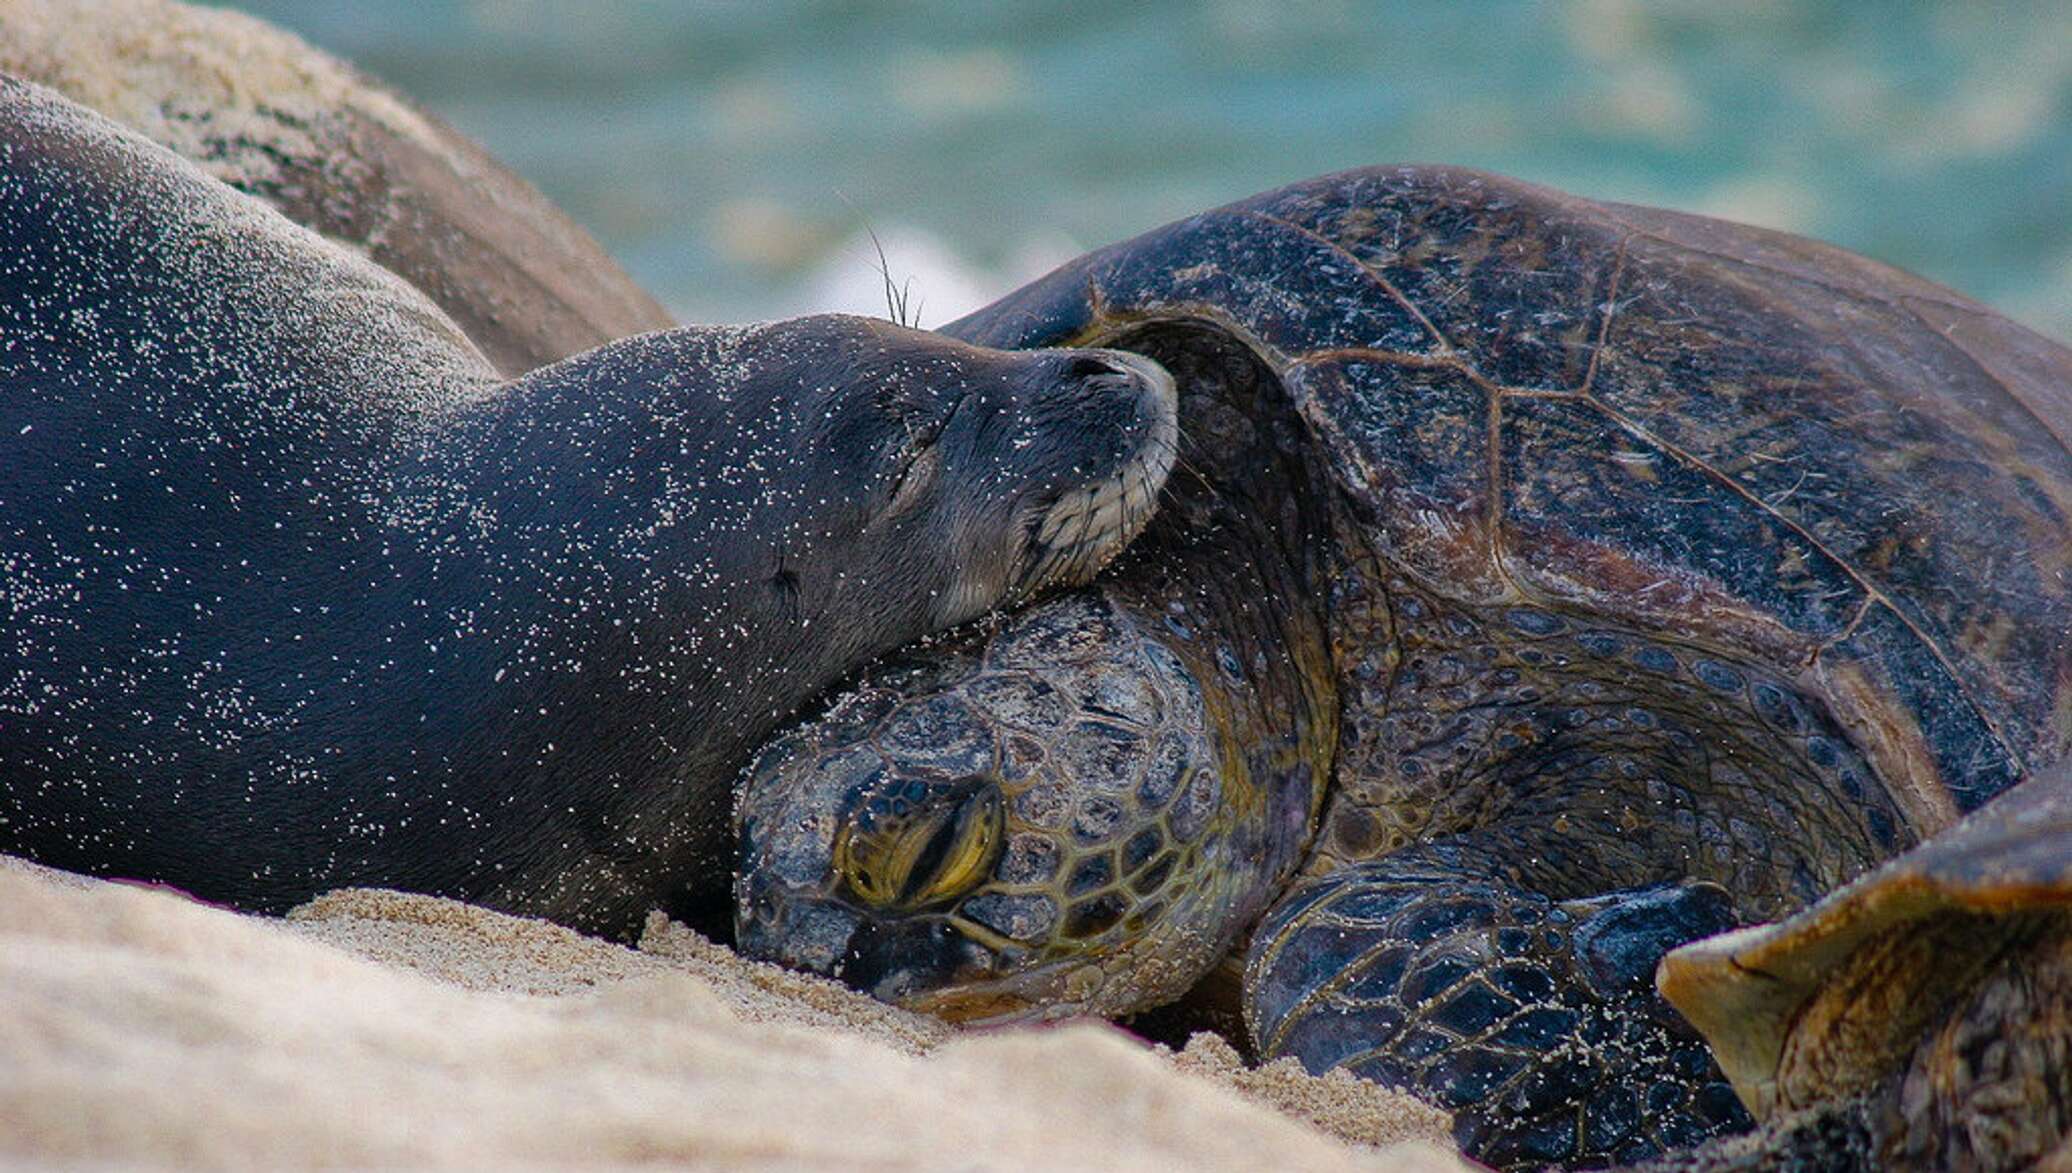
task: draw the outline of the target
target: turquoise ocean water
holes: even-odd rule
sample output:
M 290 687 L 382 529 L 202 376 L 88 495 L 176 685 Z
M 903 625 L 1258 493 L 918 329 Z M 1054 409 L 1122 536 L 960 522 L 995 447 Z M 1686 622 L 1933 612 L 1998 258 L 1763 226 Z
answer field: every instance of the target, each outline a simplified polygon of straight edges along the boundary
M 1825 238 L 1949 283 L 2062 340 L 2072 340 L 2072 1 L 1681 0 L 1130 3 L 1084 0 L 1029 4 L 760 2 L 558 4 L 537 0 L 273 0 L 244 6 L 362 65 L 481 140 L 561 203 L 685 320 L 735 320 L 817 309 L 883 309 L 862 227 L 872 226 L 933 324 L 1083 251 L 1229 199 L 1327 170 L 1378 161 L 1447 161 L 1495 169 L 1595 196 L 1704 211 Z

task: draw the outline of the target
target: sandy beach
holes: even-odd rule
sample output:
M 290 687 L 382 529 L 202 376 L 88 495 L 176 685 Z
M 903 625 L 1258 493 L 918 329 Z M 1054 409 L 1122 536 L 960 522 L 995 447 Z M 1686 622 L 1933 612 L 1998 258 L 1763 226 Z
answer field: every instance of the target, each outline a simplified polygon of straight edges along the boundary
M 238 915 L 166 891 L 88 880 L 0 856 L 0 1163 L 40 1166 L 385 1167 L 1015 1168 L 1456 1170 L 1442 1114 L 1345 1075 L 1310 1079 L 1288 1064 L 1248 1072 L 1225 1042 L 1203 1034 L 1176 1056 L 1101 1023 L 968 1034 L 872 1001 L 830 983 L 747 961 L 656 914 L 635 949 L 446 900 L 362 889 L 328 893 L 281 920 Z

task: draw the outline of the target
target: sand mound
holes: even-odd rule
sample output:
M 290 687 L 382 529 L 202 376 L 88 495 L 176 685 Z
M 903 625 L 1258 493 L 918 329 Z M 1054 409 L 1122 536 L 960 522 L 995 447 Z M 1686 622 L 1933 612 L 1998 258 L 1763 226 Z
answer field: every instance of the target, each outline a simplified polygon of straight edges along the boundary
M 160 891 L 89 881 L 0 857 L 0 1159 L 131 1164 L 465 1166 L 688 1164 L 713 1167 L 984 1167 L 1454 1169 L 1439 1114 L 1350 1078 L 1314 1080 L 1284 1066 L 1248 1072 L 1224 1045 L 1199 1038 L 1177 1061 L 1102 1025 L 965 1035 L 814 979 L 751 963 L 657 916 L 637 950 L 448 901 L 382 892 L 333 892 L 280 921 L 241 916 Z M 1366 1144 L 1351 1144 L 1261 1106 L 1270 1103 Z

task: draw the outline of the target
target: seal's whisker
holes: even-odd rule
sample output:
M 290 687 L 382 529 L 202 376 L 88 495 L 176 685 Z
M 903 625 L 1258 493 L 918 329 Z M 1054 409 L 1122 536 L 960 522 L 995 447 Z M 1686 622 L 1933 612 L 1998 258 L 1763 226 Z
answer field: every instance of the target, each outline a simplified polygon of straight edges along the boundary
M 1224 496 L 1214 481 L 1198 466 L 1176 452 L 1174 459 L 1175 470 L 1184 472 L 1198 484 L 1215 500 L 1220 503 L 1224 501 Z M 1167 489 L 1170 492 L 1173 488 L 1169 479 Z
M 877 269 L 880 275 L 887 304 L 888 316 L 899 325 L 911 327 L 918 318 L 918 307 L 913 315 L 914 321 L 910 321 L 908 312 L 912 281 L 910 276 L 905 282 L 896 284 L 890 274 L 889 260 L 881 241 L 873 227 L 866 222 L 865 229 L 874 249 L 877 259 Z

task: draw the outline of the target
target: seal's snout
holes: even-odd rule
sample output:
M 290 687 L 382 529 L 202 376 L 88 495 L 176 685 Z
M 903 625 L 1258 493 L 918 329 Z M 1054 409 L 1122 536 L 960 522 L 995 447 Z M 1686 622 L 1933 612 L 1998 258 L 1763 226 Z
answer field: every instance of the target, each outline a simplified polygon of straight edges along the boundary
M 1080 475 L 1048 499 L 1029 519 L 1030 558 L 1016 594 L 1022 598 L 1048 585 L 1084 583 L 1142 531 L 1155 509 L 1157 498 L 1173 466 L 1178 444 L 1177 390 L 1172 375 L 1151 358 L 1118 350 L 1057 351 L 1059 367 L 1051 394 L 1088 426 L 1105 430 L 1114 445 L 1102 458 L 1087 458 L 1073 465 Z
M 1162 365 L 1149 357 L 1122 350 L 1098 350 L 1083 352 L 1094 360 L 1104 365 L 1113 373 L 1137 381 L 1145 390 L 1169 403 L 1177 402 L 1173 377 Z
M 1091 351 L 1113 372 L 1108 378 L 1121 380 L 1135 392 L 1133 430 L 1140 438 L 1142 454 L 1156 458 L 1155 469 L 1161 488 L 1165 474 L 1170 471 L 1178 441 L 1178 397 L 1175 379 L 1167 369 L 1150 357 L 1119 350 Z
M 1141 442 L 1177 439 L 1177 391 L 1173 376 L 1154 359 L 1127 351 L 1098 349 L 1062 352 L 1063 376 L 1058 391 L 1078 406 L 1098 411 L 1120 399 L 1135 416 L 1124 426 L 1131 439 Z

